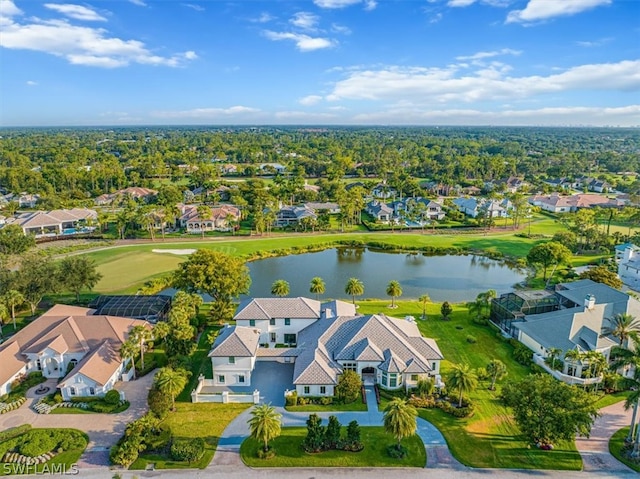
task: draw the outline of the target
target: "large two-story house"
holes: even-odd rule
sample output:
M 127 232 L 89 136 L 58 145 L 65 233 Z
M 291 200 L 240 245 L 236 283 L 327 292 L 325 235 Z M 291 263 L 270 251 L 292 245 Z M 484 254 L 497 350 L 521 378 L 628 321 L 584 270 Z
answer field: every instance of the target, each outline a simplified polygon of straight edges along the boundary
M 340 301 L 322 302 L 301 297 L 297 298 L 254 298 L 241 303 L 234 318 L 237 325 L 225 328 L 217 338 L 209 355 L 212 361 L 214 386 L 242 385 L 250 386 L 251 376 L 256 361 L 277 361 L 294 363 L 292 381 L 299 396 L 332 396 L 341 374 L 347 370 L 354 370 L 367 382 L 375 382 L 387 389 L 413 388 L 421 378 L 432 377 L 439 379 L 440 363 L 443 357 L 435 341 L 421 336 L 415 321 L 392 318 L 383 314 L 369 315 L 358 315 L 353 304 Z

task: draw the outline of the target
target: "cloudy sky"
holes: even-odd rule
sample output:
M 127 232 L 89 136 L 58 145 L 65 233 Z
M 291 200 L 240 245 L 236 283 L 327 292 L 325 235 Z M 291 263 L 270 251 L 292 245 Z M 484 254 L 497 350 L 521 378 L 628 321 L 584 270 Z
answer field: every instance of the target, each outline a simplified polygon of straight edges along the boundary
M 514 125 L 640 125 L 640 0 L 309 0 L 305 1 L 253 0 L 120 0 L 67 3 L 12 0 L 0 0 L 0 126 L 206 124 Z

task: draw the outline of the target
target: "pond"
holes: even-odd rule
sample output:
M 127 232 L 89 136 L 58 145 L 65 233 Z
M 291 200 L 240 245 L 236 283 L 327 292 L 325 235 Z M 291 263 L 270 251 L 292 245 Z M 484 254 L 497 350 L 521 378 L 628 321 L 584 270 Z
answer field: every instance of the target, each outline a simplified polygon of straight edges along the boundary
M 349 278 L 356 277 L 364 283 L 365 293 L 361 298 L 387 298 L 386 288 L 390 280 L 399 281 L 403 291 L 402 299 L 416 298 L 427 292 L 433 301 L 461 302 L 474 300 L 479 293 L 493 288 L 499 294 L 513 290 L 515 285 L 526 279 L 526 271 L 512 268 L 499 261 L 476 255 L 425 256 L 420 253 L 391 253 L 374 251 L 364 248 L 338 248 L 319 252 L 263 259 L 248 263 L 252 280 L 250 297 L 271 297 L 271 284 L 278 279 L 284 279 L 290 283 L 290 297 L 302 296 L 315 297 L 309 291 L 310 280 L 316 276 L 323 278 L 326 285 L 326 291 L 322 298 L 347 298 L 344 289 Z

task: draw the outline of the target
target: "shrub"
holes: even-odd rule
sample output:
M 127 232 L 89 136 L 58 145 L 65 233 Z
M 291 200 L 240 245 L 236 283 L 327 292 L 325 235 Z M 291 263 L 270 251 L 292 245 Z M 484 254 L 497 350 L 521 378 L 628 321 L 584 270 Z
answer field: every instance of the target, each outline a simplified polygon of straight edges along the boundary
M 297 393 L 298 392 L 294 391 L 292 393 L 286 396 L 285 395 L 285 400 L 286 406 L 296 406 L 298 403 L 298 398 Z
M 171 456 L 174 460 L 181 461 L 186 461 L 190 463 L 198 460 L 204 452 L 205 443 L 203 438 L 195 438 L 191 439 L 182 439 L 174 440 L 171 446 L 170 451 Z
M 120 393 L 116 389 L 112 389 L 106 393 L 104 397 L 104 401 L 106 404 L 113 405 L 117 405 L 120 401 Z
M 171 397 L 168 395 L 163 393 L 158 389 L 154 385 L 150 390 L 148 394 L 148 404 L 150 409 L 154 414 L 160 418 L 164 418 L 168 413 L 172 405 Z
M 167 425 L 149 434 L 145 438 L 145 443 L 148 450 L 159 450 L 168 445 L 171 440 L 171 430 Z
M 58 441 L 53 432 L 48 430 L 37 430 L 26 433 L 24 436 L 21 443 L 18 448 L 18 452 L 26 456 L 32 457 L 36 457 L 42 454 L 53 451 L 58 445 Z
M 0 432 L 0 443 L 4 442 L 24 434 L 30 430 L 32 426 L 29 424 L 25 424 L 8 429 L 4 431 Z
M 331 397 L 321 397 L 319 400 L 320 404 L 323 405 L 329 405 L 333 403 L 333 398 Z
M 487 369 L 483 367 L 475 368 L 475 372 L 477 377 L 479 381 L 484 381 L 489 379 L 490 375 L 487 370 Z
M 53 403 L 58 404 L 64 401 L 63 400 L 61 393 L 55 393 L 53 396 Z
M 473 406 L 470 404 L 460 408 L 454 406 L 448 401 L 444 400 L 442 401 L 438 401 L 436 404 L 437 407 L 442 410 L 446 413 L 458 418 L 462 418 L 467 417 L 472 414 L 473 410 Z
M 303 441 L 302 444 L 303 449 L 307 452 L 320 452 L 323 448 L 325 440 L 325 427 L 321 425 L 322 419 L 316 414 L 311 414 L 307 421 L 307 435 Z
M 111 448 L 110 455 L 110 459 L 113 464 L 121 465 L 127 467 L 137 459 L 139 455 L 139 452 L 143 451 L 145 447 L 140 436 L 132 436 L 130 437 L 124 438 L 117 444 Z
M 346 403 L 351 403 L 357 400 L 360 394 L 362 382 L 360 376 L 354 371 L 346 370 L 341 376 L 335 389 L 336 397 Z
M 387 447 L 387 452 L 389 456 L 395 459 L 403 459 L 407 457 L 408 455 L 408 449 L 405 447 L 399 444 L 395 444 Z
M 430 396 L 426 397 L 413 396 L 409 399 L 408 403 L 412 405 L 417 408 L 433 408 L 436 406 L 436 402 L 434 398 Z
M 276 456 L 276 452 L 274 448 L 270 446 L 266 452 L 263 447 L 260 447 L 257 452 L 257 455 L 259 459 L 264 459 L 266 460 L 271 459 Z
M 324 438 L 324 449 L 335 449 L 340 441 L 341 425 L 336 416 L 331 415 L 329 418 L 328 424 L 325 431 Z
M 473 344 L 477 342 L 477 338 L 475 336 L 471 335 L 467 335 L 466 340 L 468 343 Z
M 513 354 L 515 361 L 525 366 L 530 366 L 533 362 L 532 356 L 533 354 L 531 350 L 525 346 L 519 343 L 514 347 Z

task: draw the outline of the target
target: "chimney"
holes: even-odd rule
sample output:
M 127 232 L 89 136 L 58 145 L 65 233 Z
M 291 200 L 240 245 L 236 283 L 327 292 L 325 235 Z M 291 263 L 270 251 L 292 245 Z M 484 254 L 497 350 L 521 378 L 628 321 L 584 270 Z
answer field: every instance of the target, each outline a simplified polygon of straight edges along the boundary
M 585 308 L 585 310 L 590 310 L 594 309 L 596 300 L 595 296 L 591 294 L 588 294 L 585 298 L 584 304 Z
M 334 315 L 332 309 L 330 308 L 326 308 L 324 311 L 324 317 L 325 319 L 329 319 L 333 318 Z

